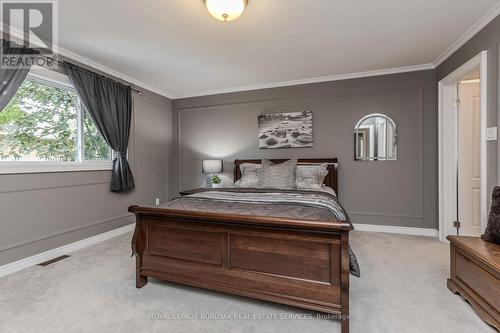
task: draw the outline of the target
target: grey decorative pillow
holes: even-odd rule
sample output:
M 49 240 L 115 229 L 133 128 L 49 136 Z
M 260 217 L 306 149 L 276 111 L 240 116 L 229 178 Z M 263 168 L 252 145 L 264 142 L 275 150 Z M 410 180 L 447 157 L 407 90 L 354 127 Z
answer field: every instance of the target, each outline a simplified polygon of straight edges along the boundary
M 487 227 L 484 234 L 480 237 L 484 240 L 496 243 L 496 244 L 500 244 L 500 186 L 496 186 L 493 190 L 492 197 L 492 202 L 491 209 L 488 221 Z
M 309 165 L 298 165 L 296 171 L 296 185 L 297 189 L 319 189 L 323 188 L 324 179 L 328 173 L 328 163 L 321 163 L 323 164 Z
M 260 173 L 261 165 L 257 164 L 248 163 L 240 164 L 241 179 L 235 182 L 234 186 L 244 188 L 255 188 L 259 186 Z
M 279 164 L 275 164 L 267 159 L 263 159 L 261 165 L 259 185 L 260 188 L 270 188 L 287 189 L 291 189 L 295 188 L 295 176 L 297 165 L 297 159 L 293 159 Z

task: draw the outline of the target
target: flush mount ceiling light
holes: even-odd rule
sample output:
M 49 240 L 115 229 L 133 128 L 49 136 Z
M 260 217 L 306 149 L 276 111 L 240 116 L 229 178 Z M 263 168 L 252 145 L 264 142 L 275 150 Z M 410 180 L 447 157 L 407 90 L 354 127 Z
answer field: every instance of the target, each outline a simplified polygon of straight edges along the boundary
M 203 0 L 206 6 L 209 13 L 215 18 L 221 21 L 225 21 L 226 22 L 234 20 L 241 16 L 245 8 L 248 3 L 248 0 Z

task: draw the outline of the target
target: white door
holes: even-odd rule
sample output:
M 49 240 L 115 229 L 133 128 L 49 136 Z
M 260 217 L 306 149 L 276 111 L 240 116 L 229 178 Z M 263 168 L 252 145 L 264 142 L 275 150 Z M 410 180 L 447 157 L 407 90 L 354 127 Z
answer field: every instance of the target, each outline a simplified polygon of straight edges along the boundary
M 481 221 L 480 217 L 481 199 L 481 181 L 480 177 L 481 171 L 481 144 L 480 86 L 479 81 L 470 80 L 463 82 L 458 85 L 458 95 L 459 99 L 458 116 L 458 218 L 460 222 L 460 235 L 469 236 L 479 236 L 481 233 Z
M 487 51 L 483 51 L 444 78 L 439 83 L 439 103 L 438 107 L 439 133 L 439 240 L 445 240 L 447 235 L 457 234 L 454 223 L 457 219 L 461 222 L 460 234 L 477 236 L 486 228 L 487 214 L 487 154 L 485 137 L 487 125 L 486 121 L 487 81 Z M 476 78 L 480 78 L 479 83 L 473 82 Z M 454 103 L 461 98 L 461 103 Z M 458 96 L 461 89 L 462 96 Z

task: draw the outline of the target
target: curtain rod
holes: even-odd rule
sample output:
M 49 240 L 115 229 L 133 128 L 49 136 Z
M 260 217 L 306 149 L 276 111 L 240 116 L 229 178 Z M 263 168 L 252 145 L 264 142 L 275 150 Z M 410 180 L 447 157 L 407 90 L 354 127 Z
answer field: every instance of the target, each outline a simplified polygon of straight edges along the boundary
M 123 80 L 103 72 L 99 73 L 94 72 L 94 70 L 84 67 L 83 68 L 80 64 L 74 63 L 71 61 L 63 60 L 65 61 L 57 60 L 47 56 L 45 56 L 46 59 L 55 60 L 58 66 L 57 65 L 57 70 L 53 68 L 49 67 L 45 67 L 50 70 L 54 70 L 62 73 L 63 74 L 67 74 L 60 68 L 63 68 L 64 61 L 72 65 L 80 67 L 84 69 L 85 70 L 97 75 L 113 80 L 122 84 L 130 86 L 132 91 L 133 92 L 139 95 L 142 95 L 142 91 L 136 88 L 131 84 Z

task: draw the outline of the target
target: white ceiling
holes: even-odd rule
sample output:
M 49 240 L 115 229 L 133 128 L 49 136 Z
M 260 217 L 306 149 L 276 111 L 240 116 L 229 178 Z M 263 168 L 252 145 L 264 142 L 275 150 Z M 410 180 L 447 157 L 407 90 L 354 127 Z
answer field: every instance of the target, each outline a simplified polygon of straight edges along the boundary
M 202 0 L 59 0 L 59 45 L 64 49 L 122 74 L 146 86 L 173 98 L 288 84 L 295 82 L 310 82 L 331 76 L 419 65 L 423 68 L 429 67 L 435 60 L 495 6 L 499 5 L 500 0 L 249 0 L 249 5 L 240 19 L 227 23 L 217 21 L 208 14 Z

